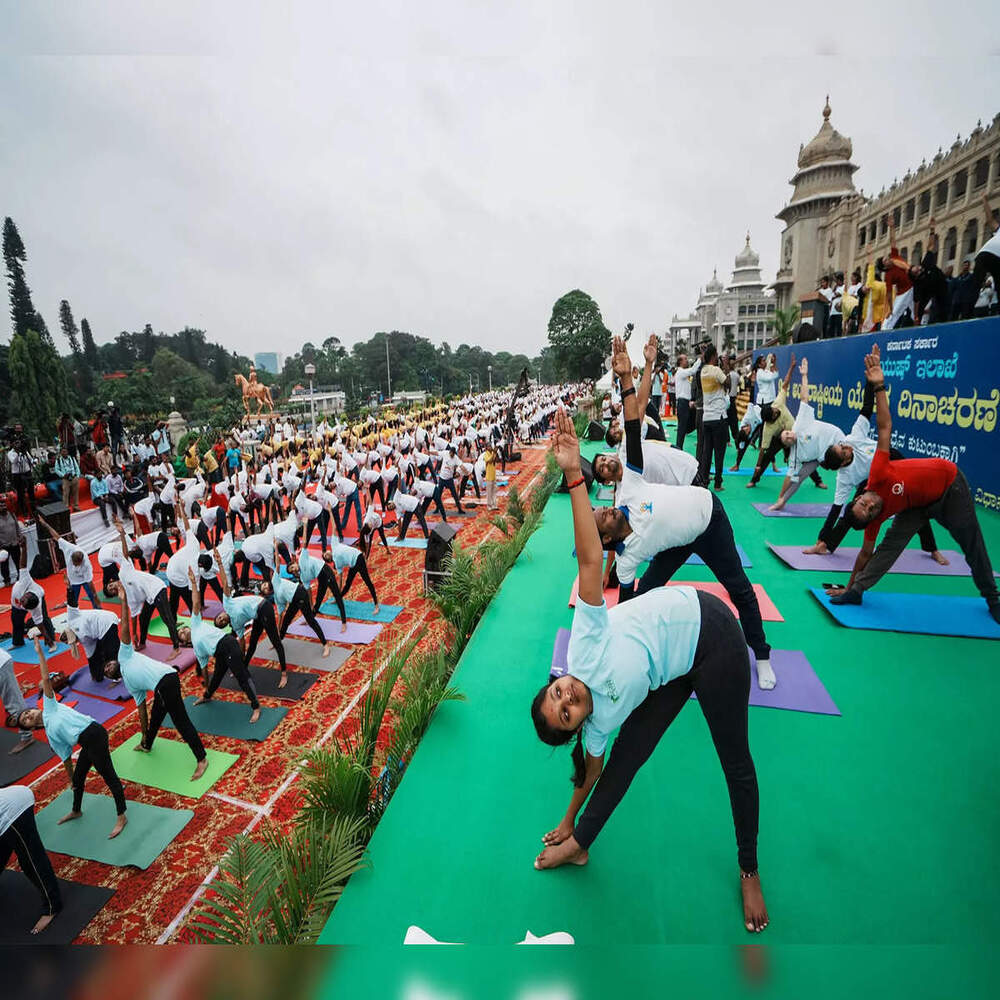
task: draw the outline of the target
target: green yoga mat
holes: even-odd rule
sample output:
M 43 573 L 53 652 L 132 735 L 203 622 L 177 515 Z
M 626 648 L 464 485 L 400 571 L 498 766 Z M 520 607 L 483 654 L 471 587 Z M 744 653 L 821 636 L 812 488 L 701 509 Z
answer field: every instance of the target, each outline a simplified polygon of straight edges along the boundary
M 158 615 L 151 620 L 148 630 L 148 635 L 164 638 L 169 638 L 169 632 L 166 625 Z M 190 622 L 190 618 L 186 616 L 177 616 L 177 623 L 178 627 L 187 626 Z
M 137 733 L 111 754 L 117 772 L 121 778 L 191 798 L 201 798 L 239 758 L 238 755 L 207 749 L 208 769 L 198 781 L 193 782 L 189 779 L 195 768 L 195 758 L 186 743 L 162 734 L 158 735 L 151 753 L 145 754 L 134 750 L 142 735 Z
M 118 837 L 109 840 L 108 835 L 116 821 L 116 808 L 110 794 L 84 794 L 81 818 L 59 825 L 58 820 L 67 814 L 72 806 L 72 791 L 68 789 L 35 816 L 38 830 L 46 850 L 121 867 L 130 866 L 147 869 L 194 816 L 191 810 L 175 810 L 127 800 L 127 825 Z
M 184 701 L 189 717 L 199 733 L 244 740 L 259 741 L 266 739 L 287 714 L 288 709 L 283 707 L 261 707 L 261 715 L 256 723 L 250 724 L 251 707 L 247 701 L 231 702 L 214 698 L 206 704 L 195 705 L 196 696 L 188 696 Z M 174 729 L 173 721 L 168 715 L 163 725 L 167 728 Z

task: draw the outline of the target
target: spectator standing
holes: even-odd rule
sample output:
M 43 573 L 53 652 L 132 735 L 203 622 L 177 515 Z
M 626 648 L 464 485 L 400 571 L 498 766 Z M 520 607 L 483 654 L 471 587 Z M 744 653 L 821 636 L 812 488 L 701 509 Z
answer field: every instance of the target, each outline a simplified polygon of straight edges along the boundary
M 976 298 L 975 310 L 977 315 L 988 315 L 991 310 L 995 310 L 997 293 L 1000 289 L 1000 220 L 989 204 L 988 198 L 984 195 L 985 224 L 984 233 L 987 238 L 984 244 L 976 255 L 974 263 L 973 278 L 974 293 Z M 979 299 L 981 291 L 988 277 L 992 279 L 993 294 L 992 301 L 981 305 Z M 979 313 L 980 308 L 985 308 L 987 312 Z
M 56 461 L 54 467 L 55 474 L 61 479 L 63 503 L 72 511 L 79 511 L 79 487 L 80 467 L 76 458 L 69 453 L 67 445 L 63 445 L 60 451 L 60 456 Z
M 67 451 L 69 455 L 77 456 L 77 446 L 75 428 L 76 423 L 68 413 L 63 413 L 60 418 L 57 424 L 57 433 L 60 446 Z
M 0 562 L 0 568 L 5 586 L 10 586 L 17 577 L 19 560 L 23 538 L 23 533 L 18 519 L 8 508 L 6 497 L 0 494 L 0 551 L 6 552 L 8 557 Z
M 124 428 L 121 413 L 113 401 L 109 401 L 108 424 L 111 441 L 111 450 L 115 460 L 118 461 L 118 457 L 121 450 L 124 436 Z
M 12 484 L 17 495 L 19 504 L 26 518 L 30 520 L 34 511 L 33 482 L 33 464 L 23 426 L 19 422 L 14 428 L 12 439 L 12 446 L 8 452 L 7 457 L 10 467 Z

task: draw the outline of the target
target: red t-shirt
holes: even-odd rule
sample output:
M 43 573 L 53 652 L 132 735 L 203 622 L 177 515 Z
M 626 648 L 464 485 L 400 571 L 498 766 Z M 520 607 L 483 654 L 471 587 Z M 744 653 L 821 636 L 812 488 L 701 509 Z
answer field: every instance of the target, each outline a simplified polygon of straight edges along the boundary
M 902 260 L 897 248 L 893 246 L 890 250 L 890 257 L 884 261 L 885 265 L 884 278 L 887 288 L 895 288 L 896 294 L 901 294 L 909 290 L 912 286 L 907 267 L 893 263 L 892 258 Z
M 865 540 L 872 542 L 876 541 L 881 523 L 900 512 L 908 509 L 927 506 L 937 501 L 954 481 L 957 474 L 957 466 L 948 460 L 932 458 L 928 459 L 907 459 L 891 461 L 887 452 L 878 450 L 872 460 L 868 480 L 867 489 L 876 493 L 882 498 L 883 506 L 880 515 L 865 527 Z

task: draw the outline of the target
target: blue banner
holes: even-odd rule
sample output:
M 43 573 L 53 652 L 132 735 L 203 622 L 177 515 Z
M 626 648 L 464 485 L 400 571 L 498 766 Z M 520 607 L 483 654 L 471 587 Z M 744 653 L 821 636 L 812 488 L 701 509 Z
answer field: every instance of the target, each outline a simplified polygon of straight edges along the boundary
M 1000 402 L 1000 316 L 983 319 L 773 347 L 781 377 L 787 372 L 791 354 L 809 361 L 810 398 L 819 419 L 835 424 L 848 433 L 862 406 L 864 382 L 864 356 L 876 342 L 880 348 L 893 422 L 892 444 L 907 457 L 942 457 L 957 463 L 970 482 L 977 505 L 1000 511 L 1000 452 L 996 432 Z M 797 371 L 793 374 L 789 405 L 792 414 L 797 413 L 801 382 Z M 754 361 L 767 352 L 754 351 Z

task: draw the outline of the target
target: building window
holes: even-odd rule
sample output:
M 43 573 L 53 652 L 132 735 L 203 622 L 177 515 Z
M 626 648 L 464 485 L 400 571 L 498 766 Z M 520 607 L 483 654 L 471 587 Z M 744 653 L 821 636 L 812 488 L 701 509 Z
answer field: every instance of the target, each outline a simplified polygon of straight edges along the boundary
M 879 235 L 883 236 L 887 233 L 888 229 L 888 214 L 883 214 L 879 222 Z
M 738 331 L 741 335 L 745 333 L 745 328 L 746 324 L 742 322 L 741 321 L 738 325 Z
M 902 259 L 908 261 L 908 247 L 903 247 L 900 251 L 900 255 Z
M 759 321 L 756 325 L 757 332 L 759 333 L 763 333 L 764 331 L 764 323 Z
M 915 217 L 915 200 L 911 198 L 906 203 L 904 209 L 904 217 L 907 224 L 912 223 Z
M 955 199 L 963 197 L 967 191 L 968 185 L 968 174 L 967 170 L 963 168 L 956 173 L 952 182 L 952 192 Z
M 746 306 L 744 305 L 740 305 L 738 311 L 739 315 L 745 315 L 746 313 Z
M 949 184 L 947 180 L 942 180 L 937 184 L 935 195 L 935 208 L 941 208 L 947 204 L 948 198 Z
M 982 157 L 973 165 L 973 189 L 977 190 L 985 186 L 988 178 L 989 170 L 989 162 L 988 157 Z
M 739 339 L 737 343 L 737 347 L 738 351 L 743 352 L 746 348 L 746 343 L 744 339 Z
M 913 247 L 912 260 L 918 262 L 922 259 L 923 253 L 922 242 L 918 241 Z
M 865 246 L 866 240 L 866 226 L 860 226 L 858 232 L 858 247 L 861 248 Z
M 928 189 L 920 194 L 919 199 L 919 215 L 921 218 L 929 214 L 931 205 L 931 191 Z
M 755 315 L 757 310 L 756 305 L 751 303 L 747 308 L 747 313 L 751 315 Z
M 767 312 L 772 314 L 775 310 L 775 303 L 771 302 L 767 304 Z
M 975 254 L 978 249 L 978 220 L 974 219 L 970 219 L 967 223 L 963 235 L 962 245 L 963 247 L 963 254 Z
M 901 219 L 902 211 L 901 206 L 897 206 L 892 213 L 892 219 L 894 227 L 899 228 L 901 223 Z
M 868 242 L 875 242 L 877 234 L 876 231 L 876 222 L 872 221 L 869 225 L 868 230 Z
M 958 235 L 956 227 L 951 227 L 947 232 L 944 242 L 944 261 L 953 261 L 956 255 L 958 242 Z

